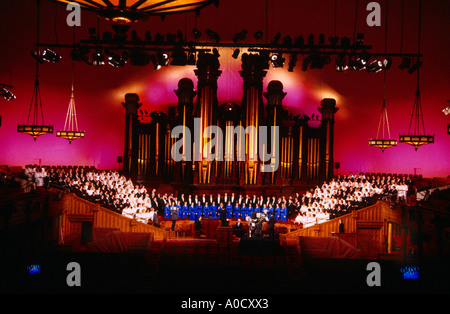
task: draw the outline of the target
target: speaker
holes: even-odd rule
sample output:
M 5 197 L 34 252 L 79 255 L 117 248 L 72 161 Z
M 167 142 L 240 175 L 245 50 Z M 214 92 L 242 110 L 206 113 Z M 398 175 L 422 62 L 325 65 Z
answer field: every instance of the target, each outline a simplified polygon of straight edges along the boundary
M 118 163 L 122 163 L 123 161 L 123 157 L 121 156 L 117 156 L 117 161 Z
M 335 162 L 335 169 L 339 169 L 340 167 L 340 162 Z

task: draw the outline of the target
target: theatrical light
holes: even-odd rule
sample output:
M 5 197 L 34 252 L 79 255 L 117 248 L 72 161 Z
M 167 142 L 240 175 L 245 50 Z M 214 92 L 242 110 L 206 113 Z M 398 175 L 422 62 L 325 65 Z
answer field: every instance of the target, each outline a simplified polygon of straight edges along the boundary
M 294 42 L 294 46 L 298 48 L 303 48 L 304 46 L 304 40 L 303 36 L 300 35 L 300 36 L 295 37 Z
M 408 70 L 408 73 L 412 74 L 414 72 L 422 65 L 422 62 L 423 61 L 419 60 L 411 66 Z
M 442 110 L 442 111 L 445 115 L 449 115 L 450 113 L 450 106 L 447 106 L 447 107 Z M 448 103 L 450 103 L 450 100 L 447 100 Z
M 72 49 L 71 54 L 72 60 L 77 61 L 84 61 L 86 64 L 91 65 L 92 65 L 92 61 L 89 59 L 88 55 L 90 52 L 90 51 L 89 47 L 84 46 L 80 46 L 82 47 L 79 47 Z
M 324 56 L 320 55 L 319 53 L 315 52 L 310 55 L 303 60 L 303 63 L 302 70 L 305 71 L 307 70 L 308 66 L 312 69 L 322 69 L 324 65 L 330 63 L 330 57 L 326 55 Z
M 348 65 L 346 63 L 344 56 L 340 56 L 336 58 L 336 71 L 339 72 L 343 72 L 347 70 L 348 69 Z
M 172 60 L 170 64 L 172 65 L 179 66 L 185 66 L 187 63 L 187 56 L 183 49 L 181 47 L 177 46 L 178 47 L 175 47 L 173 52 L 171 56 Z
M 221 39 L 219 35 L 215 32 L 210 29 L 207 29 L 206 31 L 209 38 L 216 41 L 217 43 L 220 42 Z
M 161 51 L 158 51 L 156 55 L 156 56 L 152 54 L 150 57 L 150 59 L 152 62 L 155 69 L 156 70 L 162 69 L 160 68 L 163 66 L 167 66 L 169 62 L 169 58 L 168 54 Z
M 167 66 L 169 63 L 169 55 L 167 53 L 160 51 L 158 51 L 157 54 L 158 61 L 161 66 Z
M 199 38 L 201 37 L 202 33 L 197 29 L 193 29 L 192 33 L 193 33 L 194 38 L 198 39 Z
M 0 86 L 0 96 L 2 96 L 5 100 L 10 101 L 11 101 L 17 98 L 16 97 L 8 88 Z
M 61 56 L 52 50 L 48 49 L 46 49 L 42 52 L 41 57 L 44 61 L 54 63 L 58 62 L 61 58 Z
M 408 69 L 411 65 L 411 59 L 407 57 L 406 57 L 402 59 L 402 63 L 399 66 L 400 69 L 405 70 L 403 69 Z
M 233 58 L 236 59 L 237 59 L 238 55 L 239 57 L 240 50 L 239 49 L 235 49 L 232 55 Z
M 379 60 L 375 60 L 366 66 L 366 68 L 367 72 L 374 73 L 376 73 L 382 70 L 383 70 L 383 63 Z
M 279 32 L 278 31 L 274 37 L 272 44 L 277 45 L 279 42 L 281 38 L 281 33 Z
M 339 41 L 339 37 L 335 36 L 333 37 L 329 37 L 328 39 L 332 46 L 334 46 L 338 45 Z
M 390 69 L 390 68 L 392 64 L 392 59 L 390 58 L 385 58 L 382 62 L 384 70 L 385 69 Z
M 282 67 L 283 67 L 285 60 L 285 58 L 283 58 L 281 53 L 277 54 L 272 54 L 271 59 L 272 66 L 275 68 Z
M 92 56 L 92 64 L 98 66 L 103 66 L 105 63 L 105 57 L 100 50 L 97 50 Z
M 240 32 L 235 34 L 232 39 L 234 43 L 236 43 L 240 41 L 244 40 L 247 34 L 247 29 L 246 31 L 245 29 Z
M 261 39 L 263 35 L 263 32 L 260 30 L 254 33 L 254 38 L 257 40 Z
M 106 49 L 105 53 L 107 56 L 108 64 L 114 67 L 120 67 L 124 66 L 128 57 L 128 55 L 125 51 L 122 56 L 120 56 L 114 52 L 107 50 Z
M 142 49 L 136 48 L 132 50 L 130 56 L 130 63 L 135 66 L 143 66 L 147 65 L 150 61 L 150 56 L 145 52 Z
M 293 72 L 294 67 L 296 66 L 297 60 L 297 54 L 295 53 L 294 52 L 291 56 L 288 66 L 288 70 L 289 72 Z
M 361 70 L 365 69 L 367 61 L 364 59 L 360 57 L 356 57 L 355 60 L 350 61 L 349 65 L 351 66 L 351 69 L 356 70 Z
M 358 33 L 356 39 L 356 45 L 363 45 L 364 41 L 364 34 L 362 33 Z

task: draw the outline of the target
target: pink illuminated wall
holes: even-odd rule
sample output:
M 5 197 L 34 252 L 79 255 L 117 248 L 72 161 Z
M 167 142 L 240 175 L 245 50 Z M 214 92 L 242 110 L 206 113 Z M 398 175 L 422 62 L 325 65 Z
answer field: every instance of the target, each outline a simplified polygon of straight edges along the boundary
M 100 168 L 117 168 L 116 156 L 123 155 L 124 109 L 121 104 L 126 93 L 138 93 L 147 112 L 156 110 L 167 111 L 167 106 L 177 104 L 175 92 L 179 79 L 189 77 L 197 84 L 193 66 L 180 67 L 172 66 L 156 71 L 150 66 L 139 67 L 128 64 L 123 68 L 89 66 L 83 63 L 75 63 L 75 98 L 79 128 L 86 132 L 86 137 L 70 143 L 53 135 L 40 136 L 35 143 L 31 137 L 16 132 L 17 123 L 25 123 L 31 99 L 35 75 L 34 60 L 30 55 L 36 40 L 36 5 L 34 0 L 10 1 L 2 4 L 1 19 L 0 83 L 12 83 L 17 99 L 11 103 L 0 98 L 0 112 L 2 119 L 0 130 L 0 164 L 17 165 L 36 163 L 55 165 L 94 165 Z M 341 165 L 340 174 L 352 171 L 415 173 L 427 176 L 450 176 L 450 135 L 446 134 L 450 117 L 441 112 L 448 104 L 450 83 L 449 38 L 447 32 L 450 26 L 448 18 L 450 3 L 445 1 L 423 1 L 423 22 L 421 51 L 424 55 L 421 71 L 421 95 L 426 132 L 435 136 L 435 144 L 423 146 L 416 152 L 413 147 L 404 144 L 382 151 L 368 146 L 368 138 L 376 136 L 383 95 L 383 75 L 360 72 L 336 73 L 332 64 L 321 70 L 301 71 L 301 58 L 293 72 L 288 72 L 287 67 L 269 70 L 264 80 L 264 91 L 271 80 L 281 80 L 287 93 L 283 103 L 292 113 L 317 114 L 321 99 L 331 97 L 336 99 L 339 110 L 336 115 L 335 134 L 335 158 Z M 202 40 L 206 40 L 206 29 L 210 28 L 219 33 L 224 41 L 229 41 L 236 32 L 247 29 L 251 42 L 257 42 L 251 37 L 256 30 L 269 31 L 269 41 L 279 30 L 283 36 L 307 35 L 324 33 L 328 37 L 334 34 L 334 0 L 320 1 L 268 1 L 269 9 L 266 23 L 265 1 L 234 1 L 221 1 L 218 8 L 211 6 L 202 11 L 196 22 L 203 35 Z M 55 130 L 63 128 L 70 96 L 71 70 L 70 49 L 61 49 L 62 60 L 56 64 L 41 64 L 39 79 L 46 123 L 53 124 Z M 417 76 L 398 69 L 399 59 L 394 59 L 394 65 L 387 73 L 386 100 L 392 138 L 407 132 L 415 94 Z M 401 22 L 401 1 L 390 1 L 388 28 L 388 52 L 417 52 L 418 1 L 408 1 L 405 10 L 403 44 L 400 48 Z M 72 44 L 72 28 L 65 24 L 66 8 L 42 0 L 41 15 L 41 43 Z M 219 49 L 222 74 L 218 81 L 218 103 L 233 102 L 240 103 L 242 96 L 242 80 L 239 74 L 240 60 L 231 58 L 232 48 Z M 183 31 L 191 39 L 196 15 L 189 13 L 176 16 L 167 16 L 164 21 L 157 17 L 131 27 L 143 37 L 145 29 L 155 33 Z M 384 1 L 379 1 L 383 12 L 382 27 L 369 27 L 365 22 L 367 1 L 359 1 L 357 32 L 365 33 L 365 41 L 377 52 L 384 52 Z M 352 37 L 353 33 L 354 13 L 354 1 L 338 1 L 337 35 Z M 88 38 L 88 27 L 97 27 L 97 19 L 92 13 L 82 12 L 82 26 L 76 29 L 76 39 Z M 109 22 L 100 20 L 101 31 L 112 31 Z

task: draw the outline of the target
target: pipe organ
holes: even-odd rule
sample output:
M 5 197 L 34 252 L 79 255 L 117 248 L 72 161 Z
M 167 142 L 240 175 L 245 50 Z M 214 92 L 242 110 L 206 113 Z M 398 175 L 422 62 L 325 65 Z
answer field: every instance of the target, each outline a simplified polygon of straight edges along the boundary
M 178 89 L 174 91 L 178 98 L 178 104 L 169 107 L 167 113 L 157 111 L 150 113 L 151 121 L 143 123 L 139 121 L 137 111 L 140 106 L 138 94 L 126 94 L 123 105 L 126 109 L 125 124 L 124 174 L 143 182 L 175 183 L 197 186 L 241 186 L 253 187 L 270 186 L 277 187 L 299 185 L 310 180 L 327 180 L 333 176 L 334 164 L 333 152 L 334 116 L 338 109 L 334 99 L 323 99 L 318 109 L 322 116 L 319 126 L 308 125 L 309 118 L 303 115 L 294 115 L 283 108 L 282 102 L 285 94 L 282 83 L 278 81 L 271 81 L 267 86 L 267 91 L 263 93 L 263 81 L 268 67 L 259 54 L 243 54 L 240 74 L 243 79 L 243 97 L 240 105 L 232 102 L 219 105 L 217 97 L 217 81 L 221 73 L 219 59 L 212 54 L 202 53 L 198 55 L 197 67 L 194 71 L 198 79 L 196 91 L 192 79 L 182 78 L 178 84 Z M 174 154 L 178 154 L 179 158 L 174 159 Z

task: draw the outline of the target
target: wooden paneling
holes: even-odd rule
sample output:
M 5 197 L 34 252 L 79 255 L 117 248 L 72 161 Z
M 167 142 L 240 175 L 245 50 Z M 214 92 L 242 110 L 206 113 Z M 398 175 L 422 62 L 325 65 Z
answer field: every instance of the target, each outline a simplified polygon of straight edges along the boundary
M 300 236 L 312 236 L 327 237 L 339 234 L 339 219 L 344 223 L 344 230 L 348 237 L 352 242 L 351 244 L 362 250 L 363 255 L 367 258 L 372 258 L 381 253 L 385 253 L 386 249 L 387 233 L 387 223 L 392 222 L 401 223 L 401 212 L 390 208 L 388 203 L 380 201 L 375 204 L 328 221 L 323 223 L 314 225 L 310 227 L 294 231 L 282 236 L 282 240 L 286 241 L 287 244 L 294 244 Z
M 136 220 L 125 217 L 120 214 L 111 211 L 98 205 L 78 197 L 71 193 L 64 195 L 62 202 L 62 232 L 65 244 L 69 244 L 69 242 L 78 241 L 78 239 L 74 233 L 79 233 L 81 236 L 81 222 L 86 221 L 93 221 L 93 228 L 117 228 L 124 232 L 131 232 L 152 233 L 154 239 L 163 239 L 167 238 L 167 233 L 162 229 L 136 221 Z

